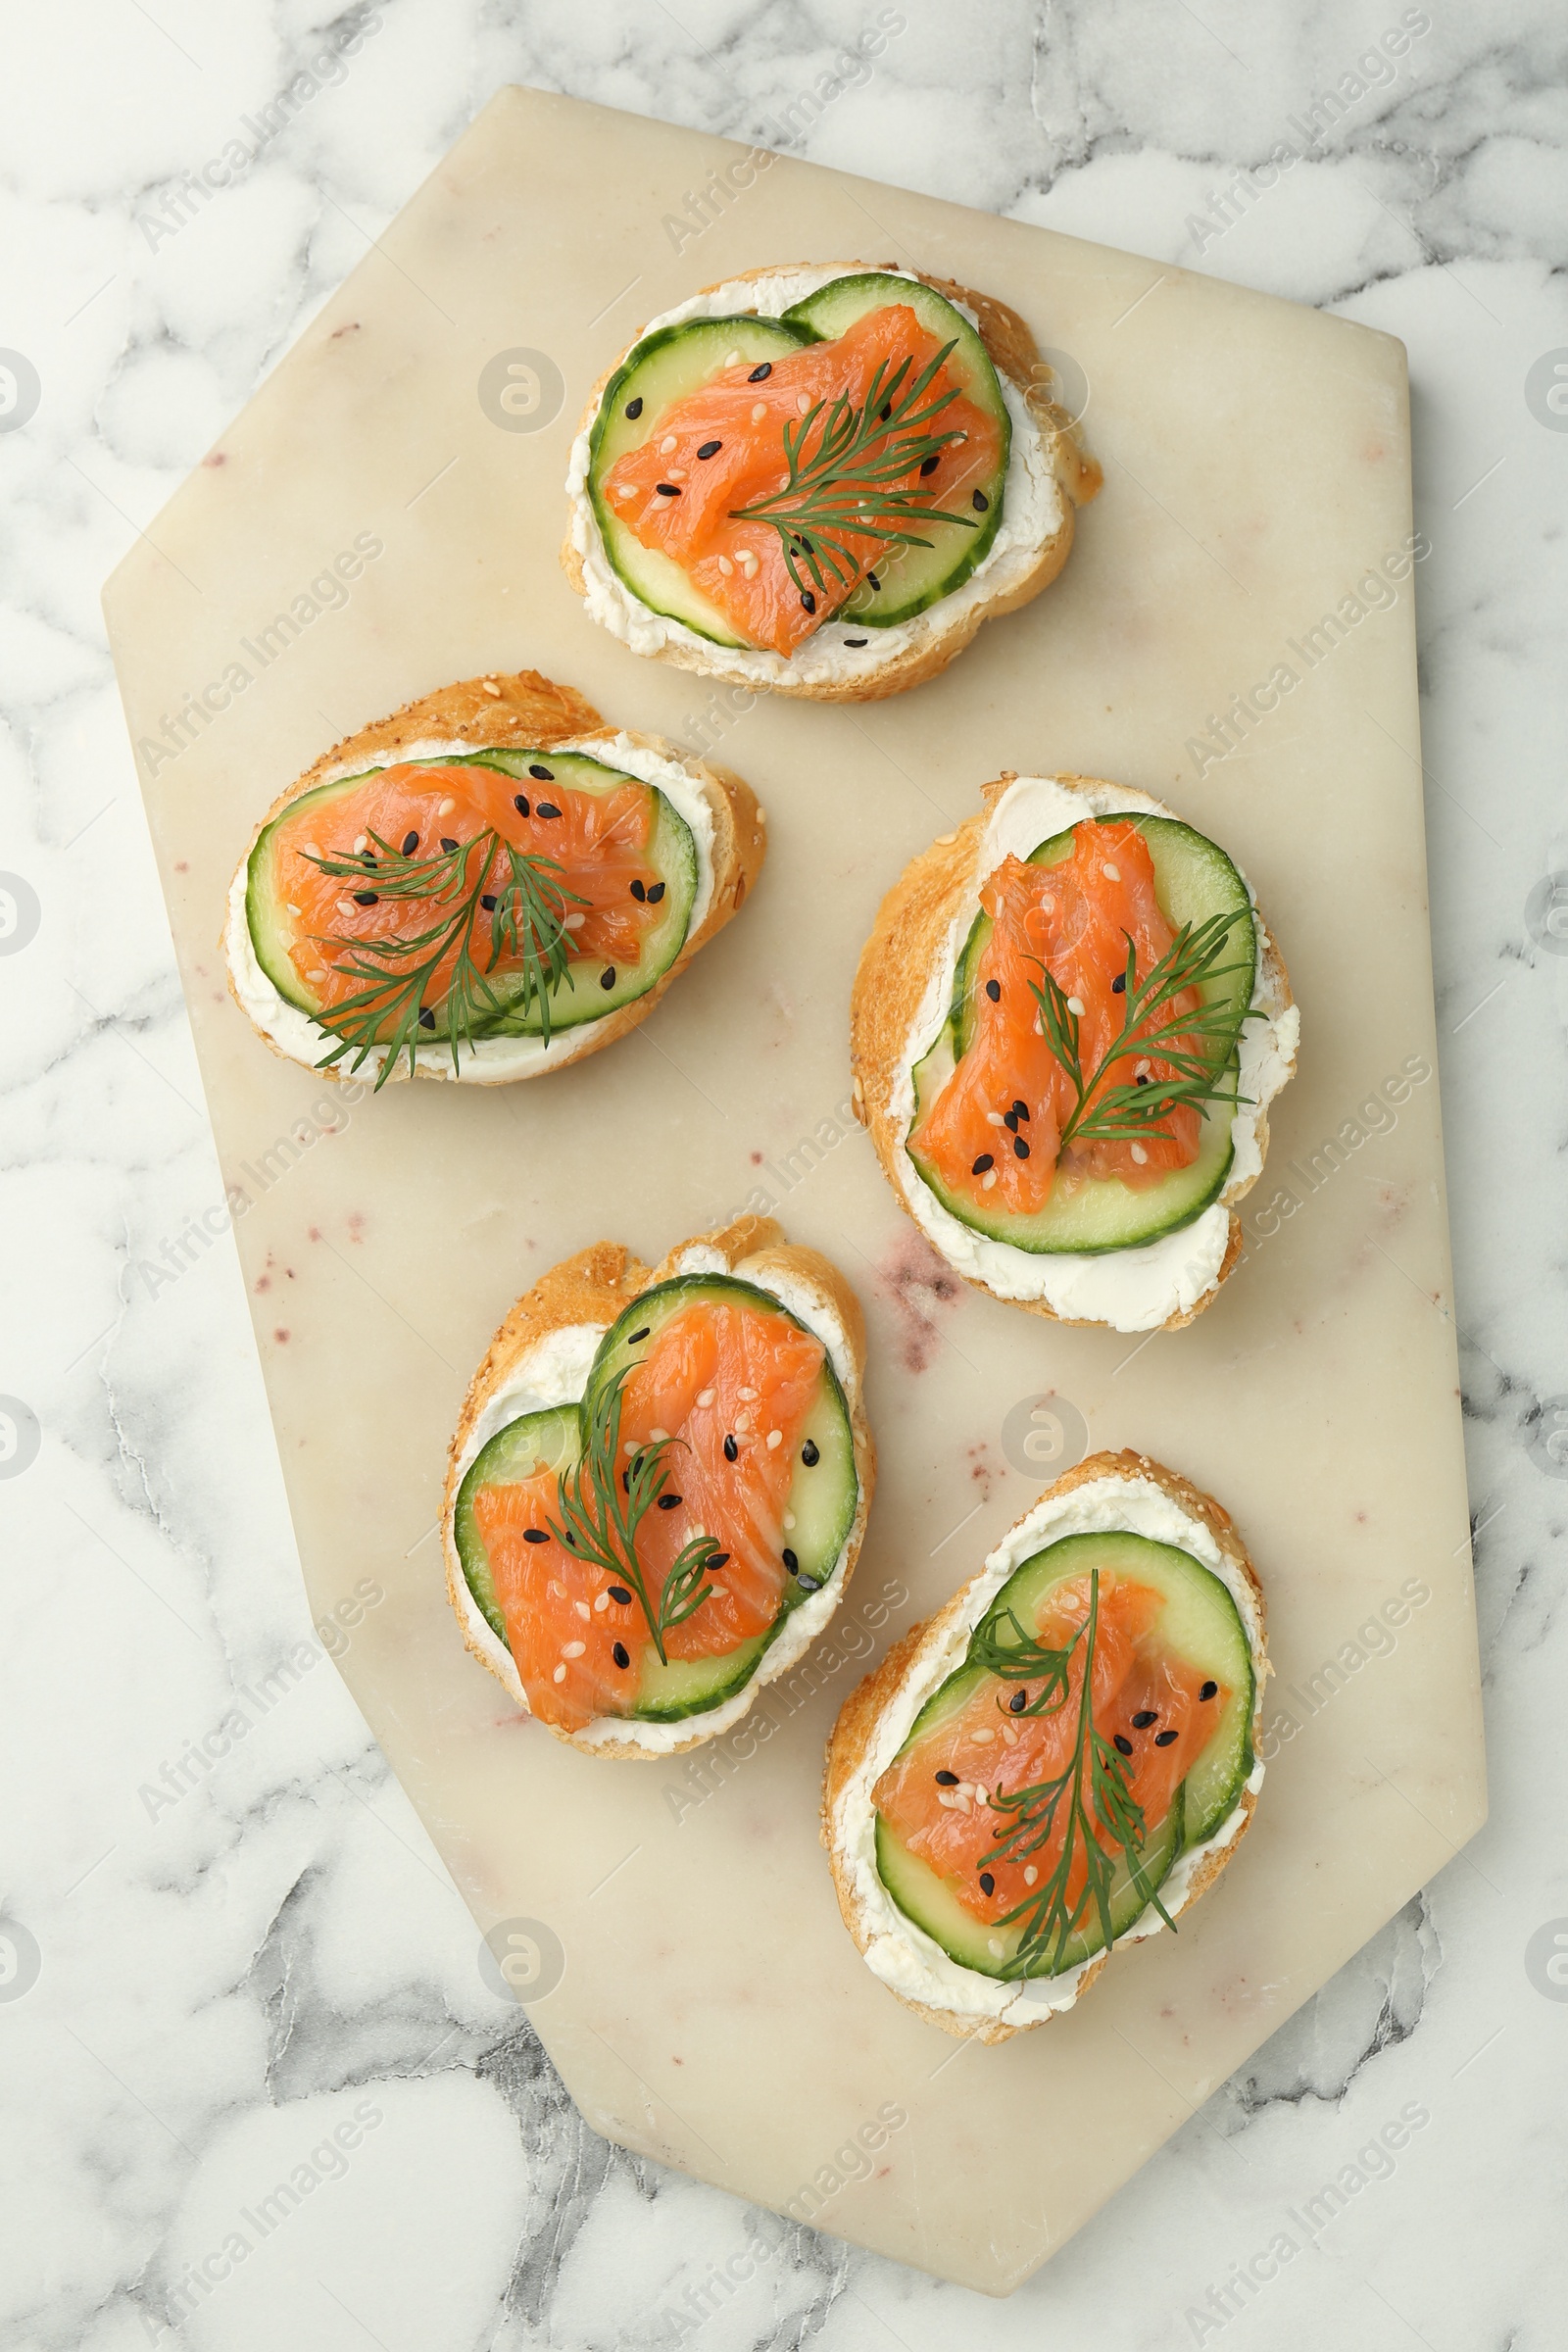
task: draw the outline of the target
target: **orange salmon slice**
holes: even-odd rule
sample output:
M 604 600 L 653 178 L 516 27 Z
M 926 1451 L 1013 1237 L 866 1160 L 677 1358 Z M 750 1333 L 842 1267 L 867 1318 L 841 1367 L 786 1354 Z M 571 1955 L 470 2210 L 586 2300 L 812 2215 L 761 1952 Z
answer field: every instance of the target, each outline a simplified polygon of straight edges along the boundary
M 655 1605 L 682 1547 L 701 1534 L 715 1540 L 723 1555 L 706 1578 L 709 1596 L 690 1618 L 663 1637 L 670 1659 L 723 1657 L 771 1627 L 779 1611 L 786 1578 L 784 1514 L 798 1457 L 800 1434 L 820 1393 L 826 1351 L 821 1342 L 776 1313 L 727 1301 L 691 1303 L 663 1322 L 622 1388 L 621 1454 L 669 1438 L 664 1493 L 638 1525 L 635 1555 Z M 547 1471 L 523 1482 L 479 1489 L 472 1507 L 530 1712 L 566 1730 L 577 1730 L 596 1716 L 626 1715 L 636 1704 L 639 1677 L 656 1649 L 643 1612 L 626 1584 L 567 1552 L 548 1532 L 562 1523 L 557 1477 Z
M 981 887 L 981 906 L 994 924 L 972 976 L 974 1026 L 969 1046 L 920 1119 L 912 1143 L 953 1192 L 989 1206 L 1028 1215 L 1046 1206 L 1056 1181 L 1113 1176 L 1137 1190 L 1197 1159 L 1201 1122 L 1197 1107 L 1178 1104 L 1157 1123 L 1164 1135 L 1099 1141 L 1060 1153 L 1059 1135 L 1077 1101 L 1076 1090 L 1046 1037 L 1035 993 L 1046 967 L 1078 1013 L 1080 1064 L 1086 1079 L 1101 1066 L 1122 1027 L 1129 938 L 1142 979 L 1169 949 L 1175 936 L 1156 901 L 1152 858 L 1137 825 L 1088 821 L 1074 827 L 1072 853 L 1059 864 L 1040 868 L 1008 855 Z M 1158 1081 L 1172 1075 L 1169 1062 L 1136 1051 L 1136 1043 L 1107 1067 L 1100 1088 Z M 1157 1026 L 1199 1008 L 1200 993 L 1185 989 L 1141 1026 Z
M 1066 1799 L 1058 1806 L 1051 1837 L 1038 1850 L 1014 1859 L 999 1859 L 997 1843 L 1018 1817 L 992 1804 L 992 1797 L 1054 1780 L 1071 1761 L 1079 1721 L 1085 1668 L 1081 1642 L 1069 1664 L 1067 1700 L 1049 1716 L 1013 1715 L 1008 1702 L 1020 1687 L 1035 1698 L 1039 1687 L 986 1678 L 964 1705 L 894 1761 L 872 1789 L 875 1808 L 906 1846 L 946 1881 L 957 1901 L 978 1920 L 993 1926 L 1036 1893 L 1061 1860 L 1066 1832 Z M 1165 1821 L 1176 1790 L 1208 1739 L 1229 1694 L 1221 1684 L 1202 1701 L 1203 1677 L 1171 1658 L 1149 1638 L 1162 1608 L 1159 1594 L 1135 1580 L 1101 1573 L 1091 1700 L 1094 1724 L 1107 1738 L 1126 1742 L 1130 1793 L 1143 1811 L 1146 1839 Z M 1087 1575 L 1066 1580 L 1047 1593 L 1036 1628 L 1042 1642 L 1063 1648 L 1088 1618 L 1091 1591 Z M 1072 1904 L 1083 1891 L 1088 1872 L 1080 1849 L 1068 1874 L 1067 1900 Z M 982 1871 L 993 1881 L 989 1894 L 979 1884 Z M 1107 1852 L 1118 1850 L 1097 1830 Z
M 866 314 L 840 337 L 774 360 L 760 382 L 747 364 L 724 369 L 701 389 L 668 406 L 640 446 L 617 460 L 605 476 L 605 493 L 616 516 L 642 544 L 672 557 L 747 644 L 788 656 L 848 599 L 892 542 L 885 536 L 834 526 L 830 541 L 841 554 L 843 578 L 822 559 L 826 587 L 816 586 L 799 549 L 796 557 L 805 590 L 791 577 L 781 533 L 760 516 L 738 520 L 739 512 L 785 489 L 790 479 L 783 435 L 819 402 L 827 404 L 806 437 L 804 460 L 817 451 L 832 404 L 841 398 L 861 409 L 880 366 L 885 386 L 902 361 L 911 362 L 897 395 L 900 400 L 943 345 L 906 305 L 894 303 Z M 945 365 L 920 398 L 921 411 L 950 389 L 956 393 L 923 430 L 965 437 L 943 448 L 928 474 L 917 465 L 876 487 L 908 495 L 928 509 L 968 515 L 973 496 L 997 471 L 1001 440 L 996 421 L 963 394 Z M 866 455 L 872 463 L 885 442 L 872 440 Z
M 350 859 L 362 839 L 373 858 L 372 835 L 407 855 L 428 858 L 493 829 L 503 842 L 552 859 L 563 868 L 562 886 L 587 903 L 570 910 L 567 962 L 591 959 L 617 966 L 635 966 L 664 892 L 648 853 L 658 816 L 654 789 L 633 781 L 602 795 L 573 790 L 555 780 L 522 779 L 483 765 L 431 766 L 403 763 L 373 774 L 345 798 L 284 813 L 275 838 L 274 873 L 300 930 L 289 955 L 307 990 L 327 1010 L 365 988 L 364 978 L 345 968 L 356 943 L 416 936 L 451 918 L 452 902 L 376 896 L 374 870 L 368 865 L 363 883 L 324 875 L 311 858 Z M 488 916 L 481 914 L 470 952 L 484 975 L 496 982 L 521 967 L 519 956 L 502 956 L 491 974 Z M 436 1014 L 436 1029 L 461 944 L 456 939 L 437 966 L 422 1000 Z M 486 881 L 500 888 L 509 871 L 498 849 Z M 476 859 L 467 872 L 470 888 L 478 879 Z

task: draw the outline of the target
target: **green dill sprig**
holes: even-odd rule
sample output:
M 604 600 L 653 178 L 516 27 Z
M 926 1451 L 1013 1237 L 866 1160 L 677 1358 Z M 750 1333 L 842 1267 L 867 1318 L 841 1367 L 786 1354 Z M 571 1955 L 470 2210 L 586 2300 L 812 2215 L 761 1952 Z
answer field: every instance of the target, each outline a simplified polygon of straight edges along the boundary
M 1144 1813 L 1132 1795 L 1127 1761 L 1093 1722 L 1093 1675 L 1099 1621 L 1099 1569 L 1092 1569 L 1088 1614 L 1064 1647 L 1051 1647 L 1030 1635 L 1010 1607 L 986 1620 L 972 1638 L 968 1660 L 1004 1681 L 1042 1685 L 1031 1703 L 1006 1718 L 1007 1722 L 1056 1715 L 1070 1702 L 1072 1659 L 1082 1645 L 1082 1674 L 1071 1752 L 1063 1772 L 1053 1779 L 989 1795 L 990 1808 L 1011 1818 L 1011 1827 L 998 1828 L 995 1859 L 1018 1865 L 1052 1841 L 1059 1820 L 1063 1824 L 1060 1854 L 1043 1883 L 995 1924 L 1024 1923 L 1017 1946 L 1001 1973 L 1007 1978 L 1029 1976 L 1043 1957 L 1049 1973 L 1057 1973 L 1070 1940 L 1083 1929 L 1093 1905 L 1106 1947 L 1114 1940 L 1110 1902 L 1118 1857 L 1125 1856 L 1133 1885 L 1168 1926 L 1175 1928 L 1140 1859 L 1146 1839 Z M 1076 1897 L 1068 1891 L 1080 1856 L 1086 1875 Z
M 1077 1101 L 1060 1129 L 1058 1151 L 1077 1144 L 1133 1139 L 1171 1141 L 1170 1131 L 1159 1123 L 1175 1109 L 1233 1098 L 1219 1080 L 1215 1051 L 1234 1031 L 1233 1015 L 1224 1004 L 1208 1004 L 1159 1022 L 1154 1018 L 1184 991 L 1247 968 L 1242 963 L 1218 964 L 1242 909 L 1220 911 L 1198 925 L 1183 924 L 1168 949 L 1140 982 L 1135 945 L 1128 933 L 1121 1027 L 1094 1070 L 1086 1075 L 1081 1060 L 1079 1016 L 1047 965 L 1041 960 L 1042 983 L 1028 983 L 1039 1008 L 1042 1033 L 1072 1086 Z M 1166 1062 L 1172 1075 L 1135 1084 L 1105 1085 L 1106 1073 L 1119 1060 L 1134 1054 Z M 1242 1018 L 1259 1017 L 1251 1008 Z
M 405 1051 L 413 1076 L 418 1044 L 431 1042 L 434 1022 L 424 997 L 454 945 L 458 951 L 444 998 L 445 1031 L 456 1074 L 463 1044 L 472 1048 L 475 1024 L 481 1017 L 538 1004 L 545 1047 L 550 1039 L 550 993 L 564 975 L 567 958 L 566 906 L 590 904 L 564 885 L 564 869 L 556 860 L 517 848 L 490 829 L 429 857 L 406 856 L 372 832 L 369 851 L 347 858 L 301 853 L 323 875 L 372 889 L 379 900 L 431 902 L 436 919 L 418 933 L 368 939 L 329 934 L 320 944 L 346 952 L 333 968 L 364 985 L 340 1004 L 312 1015 L 318 1027 L 339 1041 L 317 1066 L 328 1069 L 352 1053 L 355 1072 L 376 1049 L 386 1049 L 374 1086 L 378 1092 Z M 517 994 L 503 1001 L 488 978 L 504 956 L 516 958 Z M 488 916 L 488 959 L 482 971 L 474 954 Z
M 630 1588 L 641 1608 L 661 1662 L 667 1663 L 664 1636 L 693 1616 L 713 1589 L 702 1581 L 711 1562 L 724 1556 L 711 1537 L 693 1538 L 678 1553 L 656 1602 L 635 1550 L 636 1529 L 666 1488 L 668 1450 L 680 1441 L 664 1440 L 645 1446 L 623 1460 L 620 1436 L 623 1385 L 632 1367 L 623 1365 L 597 1393 L 589 1413 L 585 1446 L 576 1464 L 559 1482 L 562 1525 L 546 1520 L 550 1534 L 569 1553 L 598 1567 Z
M 956 343 L 955 337 L 906 385 L 913 361 L 906 355 L 889 377 L 889 362 L 880 362 L 859 407 L 841 394 L 829 405 L 821 399 L 782 432 L 789 479 L 778 491 L 731 513 L 731 518 L 766 520 L 779 534 L 789 574 L 799 592 L 830 594 L 854 585 L 861 568 L 841 534 L 864 534 L 902 545 L 930 547 L 910 525 L 946 522 L 975 529 L 976 519 L 924 505 L 904 478 L 935 459 L 943 448 L 965 438 L 957 429 L 934 432 L 926 429 L 959 393 L 956 385 L 920 405 Z M 801 571 L 803 558 L 811 586 Z

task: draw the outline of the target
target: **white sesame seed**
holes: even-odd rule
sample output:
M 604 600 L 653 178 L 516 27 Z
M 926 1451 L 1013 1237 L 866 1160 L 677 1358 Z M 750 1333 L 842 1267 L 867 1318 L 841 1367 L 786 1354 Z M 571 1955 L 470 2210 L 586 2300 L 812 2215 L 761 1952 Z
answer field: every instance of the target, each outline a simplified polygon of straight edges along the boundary
M 1147 1150 L 1141 1145 L 1135 1142 L 1130 1149 L 1134 1162 L 1140 1165 L 1147 1165 L 1148 1157 Z
M 446 798 L 439 804 L 437 811 L 438 816 L 444 816 L 452 813 L 455 809 L 457 805 L 454 798 Z
M 602 1613 L 608 1609 L 609 1603 L 609 1594 L 607 1591 L 602 1591 L 596 1597 L 593 1606 L 595 1613 Z
M 354 854 L 363 855 L 368 846 L 367 834 L 362 833 L 356 839 L 354 845 Z
M 740 364 L 743 355 L 737 349 L 727 355 L 724 364 L 726 368 Z
M 714 1400 L 714 1391 L 710 1388 L 705 1390 L 699 1394 L 696 1399 L 697 1407 L 705 1409 L 711 1406 Z
M 482 683 L 483 692 L 495 699 L 500 699 L 501 691 L 500 686 L 486 678 Z
M 355 911 L 354 902 L 346 897 L 341 897 L 336 903 L 338 912 L 346 917 L 352 918 Z
M 988 1805 L 990 1792 L 987 1784 L 976 1784 L 975 1794 L 977 1802 L 983 1806 Z
M 667 434 L 661 440 L 661 454 L 666 455 L 675 449 L 677 445 L 677 437 L 673 434 Z
M 301 911 L 299 906 L 293 903 L 288 903 L 287 910 L 292 914 L 298 916 Z
M 1150 1074 L 1151 1066 L 1149 1059 L 1145 1058 L 1137 1062 L 1135 1075 L 1146 1076 Z
M 956 833 L 950 832 L 941 836 L 936 837 L 936 846 L 950 846 L 956 840 Z
M 1084 1003 L 1074 996 L 1067 999 L 1068 1009 L 1076 1017 L 1083 1017 L 1085 1010 Z
M 586 915 L 581 911 L 577 911 L 564 917 L 563 927 L 569 931 L 575 931 L 581 928 L 586 920 Z
M 992 1110 L 986 1114 L 987 1122 L 1000 1128 L 1004 1125 L 1004 1114 Z
M 852 1094 L 854 1102 L 858 1104 L 864 1102 L 863 1086 L 861 1079 L 857 1075 L 853 1081 Z
M 1037 1010 L 1034 1020 L 1034 1035 L 1044 1036 L 1043 1023 L 1041 1013 Z
M 764 403 L 759 402 L 753 408 L 751 415 L 751 422 L 756 423 L 762 421 L 768 413 Z
M 940 1806 L 946 1809 L 958 1809 L 958 1799 L 956 1792 L 943 1789 L 938 1792 L 937 1800 Z
M 970 1732 L 969 1739 L 972 1743 L 983 1744 L 988 1744 L 995 1739 L 995 1732 L 990 1727 L 980 1727 Z
M 996 1937 L 988 1937 L 988 1948 L 992 1956 L 1000 1958 L 1004 1955 L 1004 1947 L 1003 1940 Z
M 952 1800 L 955 1807 L 967 1815 L 972 1811 L 971 1797 L 966 1787 L 961 1787 L 952 1792 Z
M 743 1402 L 752 1402 L 758 1400 L 759 1393 L 754 1387 L 745 1386 L 738 1388 L 736 1393 L 738 1399 Z
M 1032 1886 L 1038 1881 L 1038 1871 L 1035 1865 L 1026 1865 L 1023 1874 L 1025 1884 Z
M 755 553 L 747 549 L 739 559 L 744 576 L 749 580 L 756 577 L 760 566 L 759 560 Z
M 776 1428 L 767 1432 L 766 1445 L 768 1449 L 776 1449 L 782 1443 L 782 1432 Z
M 589 1604 L 583 1600 L 578 1600 L 573 1603 L 576 1613 L 585 1620 L 589 1620 L 591 1613 Z
M 624 1442 L 623 1449 L 627 1456 L 634 1456 L 639 1450 L 639 1442 L 633 1439 L 629 1439 Z
M 993 1189 L 998 1182 L 998 1173 L 994 1168 L 985 1173 L 982 1179 L 982 1189 Z
M 1121 878 L 1119 867 L 1113 863 L 1105 862 L 1102 868 L 1103 876 L 1113 882 L 1118 882 Z
M 563 1645 L 562 1656 L 565 1659 L 577 1658 L 585 1653 L 586 1645 L 582 1641 L 574 1641 Z
M 786 1531 L 793 1531 L 797 1524 L 796 1515 L 786 1510 L 783 1515 L 783 1526 Z
M 557 1577 L 552 1577 L 549 1581 L 547 1588 L 548 1593 L 554 1597 L 565 1597 L 565 1588 Z
M 766 824 L 767 819 L 767 813 L 764 808 L 759 806 L 756 811 L 756 818 L 758 822 Z
M 657 1443 L 668 1443 L 670 1433 L 661 1427 L 656 1426 L 651 1429 L 649 1435 L 652 1442 Z
M 813 404 L 809 394 L 803 391 L 797 395 L 796 405 L 799 413 L 803 415 L 808 414 Z
M 553 1682 L 558 1685 L 563 1684 L 566 1678 L 566 1669 L 564 1665 L 558 1665 L 553 1674 Z
M 734 569 L 734 564 L 731 559 L 725 555 L 719 555 L 718 560 L 718 568 L 723 576 L 732 576 Z
M 1003 1725 L 1003 1737 L 1004 1743 L 1010 1746 L 1017 1746 L 1019 1736 L 1017 1732 L 1011 1725 Z

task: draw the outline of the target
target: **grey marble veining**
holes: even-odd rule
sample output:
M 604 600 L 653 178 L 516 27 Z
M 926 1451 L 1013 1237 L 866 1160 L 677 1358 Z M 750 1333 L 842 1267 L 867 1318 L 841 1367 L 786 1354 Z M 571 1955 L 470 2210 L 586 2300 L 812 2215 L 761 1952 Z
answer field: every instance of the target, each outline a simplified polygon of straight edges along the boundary
M 1568 1899 L 1555 1714 L 1568 1440 L 1562 1180 L 1568 832 L 1558 776 L 1568 367 L 1562 28 L 1540 0 L 1493 14 L 1388 7 L 828 7 L 388 5 L 362 12 L 358 50 L 300 97 L 323 25 L 302 9 L 100 0 L 7 22 L 0 451 L 9 524 L 0 547 L 1 1385 L 13 1438 L 0 1452 L 6 1615 L 0 2059 L 0 2340 L 22 2347 L 354 2345 L 369 2309 L 394 2311 L 401 2346 L 795 2345 L 1165 2343 L 1550 2348 L 1561 2340 L 1560 2199 Z M 486 97 L 512 79 L 704 126 L 1327 306 L 1407 342 L 1414 394 L 1428 824 L 1444 1094 L 1493 1781 L 1490 1827 L 1017 2296 L 997 2307 L 842 2247 L 606 2147 L 574 2116 L 523 2019 L 485 1987 L 470 1923 L 307 1622 L 236 1267 L 200 1220 L 221 1197 L 97 607 L 99 581 Z M 310 2177 L 245 2280 L 172 2308 L 169 2288 L 283 2179 Z M 842 38 L 881 20 L 886 43 L 857 87 L 835 69 Z M 228 185 L 179 199 L 182 177 L 227 156 Z

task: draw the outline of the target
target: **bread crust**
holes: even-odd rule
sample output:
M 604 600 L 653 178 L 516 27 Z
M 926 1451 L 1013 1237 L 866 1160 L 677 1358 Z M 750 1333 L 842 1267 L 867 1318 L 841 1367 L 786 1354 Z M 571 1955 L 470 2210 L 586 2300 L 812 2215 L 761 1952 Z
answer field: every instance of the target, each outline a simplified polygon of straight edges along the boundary
M 465 1062 L 460 1083 L 517 1083 L 551 1074 L 607 1047 L 645 1020 L 699 951 L 736 914 L 759 876 L 765 855 L 765 830 L 753 789 L 731 769 L 691 757 L 658 736 L 608 726 L 579 693 L 531 671 L 490 673 L 440 688 L 342 740 L 279 794 L 254 830 L 240 862 L 243 871 L 263 831 L 304 793 L 358 764 L 395 763 L 397 755 L 421 743 L 459 741 L 476 750 L 551 746 L 568 741 L 586 751 L 623 736 L 635 746 L 677 762 L 696 785 L 713 819 L 713 889 L 707 915 L 649 992 L 601 1018 L 561 1034 L 560 1051 L 541 1065 L 497 1078 L 481 1078 L 471 1057 Z M 236 1004 L 271 1052 L 338 1084 L 356 1076 L 351 1055 L 325 1068 L 291 1053 L 253 1018 L 239 992 L 226 926 L 222 943 L 227 985 Z M 414 1075 L 453 1083 L 452 1063 L 418 1061 Z M 409 1078 L 404 1056 L 387 1082 Z
M 851 1005 L 851 1050 L 854 1104 L 901 1205 L 910 1214 L 900 1172 L 899 1154 L 906 1134 L 892 1103 L 905 1049 L 951 924 L 975 895 L 982 843 L 994 807 L 1017 776 L 1008 770 L 982 787 L 982 808 L 912 859 L 883 901 L 858 965 Z M 1211 1302 L 1243 1255 L 1244 1233 L 1234 1205 L 1258 1179 L 1233 1179 L 1224 1196 L 1231 1214 L 1227 1247 L 1215 1283 L 1187 1310 L 1173 1313 L 1157 1330 L 1186 1327 Z M 1261 965 L 1284 1010 L 1294 1003 L 1284 959 L 1259 908 L 1254 907 Z M 1095 1319 L 1060 1315 L 1044 1300 L 1004 1298 L 1003 1302 L 1056 1322 L 1103 1329 Z M 1104 779 L 1063 773 L 1053 780 L 1081 795 L 1108 786 Z M 1267 1111 L 1259 1110 L 1255 1130 L 1261 1162 L 1267 1158 Z M 954 1271 L 975 1288 L 1000 1298 L 982 1279 L 955 1264 Z
M 788 1243 L 775 1219 L 747 1215 L 678 1245 L 651 1269 L 620 1244 L 602 1241 L 553 1267 L 510 1309 L 470 1383 L 449 1449 L 441 1521 L 448 1595 L 467 1648 L 506 1688 L 514 1704 L 519 1698 L 472 1629 L 466 1585 L 453 1533 L 458 1493 L 466 1468 L 465 1454 L 483 1411 L 536 1347 L 556 1331 L 586 1324 L 606 1330 L 637 1297 L 677 1275 L 687 1252 L 698 1248 L 717 1253 L 729 1269 L 767 1289 L 776 1280 L 800 1288 L 831 1306 L 845 1334 L 851 1361 L 851 1379 L 844 1384 L 859 1490 L 858 1505 L 836 1587 L 835 1614 L 858 1562 L 875 1484 L 875 1450 L 862 1397 L 867 1334 L 859 1298 L 838 1268 L 814 1249 Z M 655 1749 L 608 1735 L 591 1739 L 546 1723 L 552 1736 L 589 1754 L 626 1761 L 660 1761 L 722 1736 L 718 1730 L 695 1728 L 689 1737 Z M 770 1677 L 767 1652 L 744 1692 L 745 1704 L 720 1727 L 725 1734 L 743 1719 Z
M 829 702 L 864 703 L 904 692 L 938 674 L 970 643 L 984 620 L 1004 615 L 1031 602 L 1058 575 L 1072 548 L 1076 508 L 1092 501 L 1102 485 L 1102 470 L 1080 443 L 1075 422 L 1042 391 L 1040 355 L 1031 332 L 1018 314 L 993 297 L 918 270 L 919 281 L 976 314 L 981 339 L 994 366 L 1020 389 L 1045 439 L 1055 477 L 1063 493 L 1061 525 L 1040 548 L 1029 573 L 1010 590 L 998 592 L 964 616 L 953 615 L 920 644 L 890 654 L 881 668 L 853 680 L 768 680 L 766 690 L 781 695 Z M 699 674 L 728 677 L 732 673 L 694 644 L 664 644 L 654 657 Z M 592 431 L 607 385 L 647 328 L 643 329 L 593 386 L 577 432 Z M 568 580 L 579 595 L 587 596 L 583 568 L 569 523 L 560 556 Z M 738 272 L 699 291 L 707 295 L 729 283 L 754 283 L 779 274 L 789 265 L 771 265 Z M 876 265 L 858 263 L 845 273 L 875 270 Z M 897 263 L 881 267 L 897 272 Z
M 821 1808 L 821 1840 L 827 1851 L 841 1913 L 863 1957 L 875 1928 L 855 1885 L 840 1809 L 850 1782 L 866 1755 L 883 1713 L 901 1691 L 924 1652 L 942 1649 L 955 1629 L 971 1630 L 980 1613 L 973 1595 L 981 1570 L 930 1618 L 912 1627 L 846 1700 L 827 1744 Z M 1247 1624 L 1255 1677 L 1252 1740 L 1254 1756 L 1262 1734 L 1262 1694 L 1270 1667 L 1266 1647 L 1266 1602 L 1253 1563 L 1229 1515 L 1217 1501 L 1177 1473 L 1142 1454 L 1126 1449 L 1094 1453 L 1052 1485 L 1014 1524 L 1015 1530 L 1043 1500 L 1064 1495 L 1081 1486 L 1105 1477 L 1151 1482 L 1207 1529 L 1250 1597 L 1252 1623 Z M 956 2038 L 997 2043 L 1049 2023 L 1066 2007 L 1017 2025 L 993 2017 L 965 2017 L 887 1988 L 927 2023 Z M 1171 1917 L 1180 1918 L 1216 1881 L 1232 1859 L 1253 1818 L 1258 1790 L 1247 1786 L 1229 1819 L 1240 1819 L 1230 1841 L 1204 1856 Z M 1102 1950 L 1084 1969 L 1070 2007 L 1096 1983 L 1111 1955 Z M 1111 1949 L 1145 1938 L 1129 1935 L 1117 1938 Z

